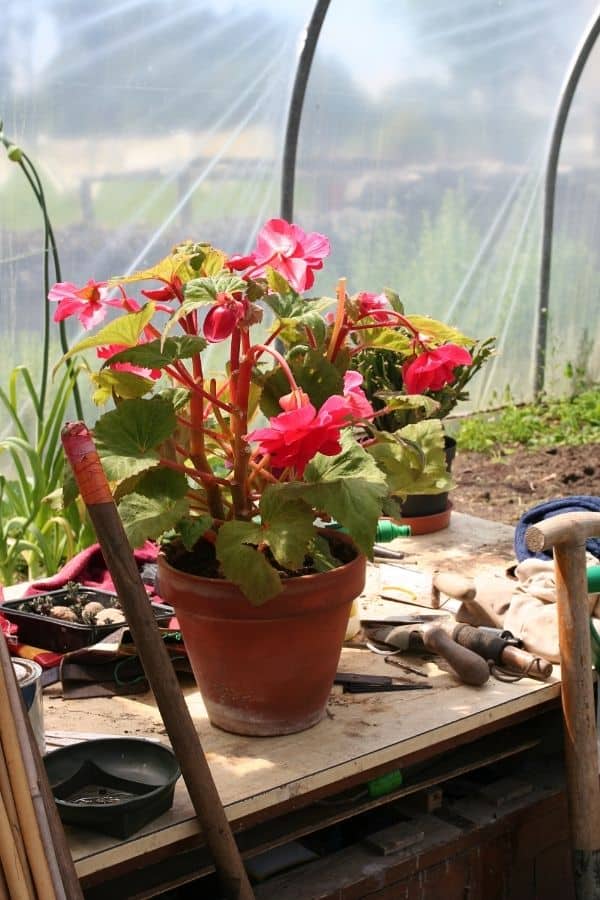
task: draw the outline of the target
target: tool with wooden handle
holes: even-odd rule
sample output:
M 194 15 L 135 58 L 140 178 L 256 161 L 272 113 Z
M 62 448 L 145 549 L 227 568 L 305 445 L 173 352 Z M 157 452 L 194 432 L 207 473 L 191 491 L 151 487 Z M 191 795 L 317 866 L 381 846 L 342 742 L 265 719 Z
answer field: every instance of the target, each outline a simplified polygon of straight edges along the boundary
M 552 663 L 542 657 L 532 654 L 518 646 L 519 642 L 511 633 L 500 629 L 487 627 L 476 627 L 466 624 L 449 621 L 439 624 L 454 641 L 510 673 L 537 678 L 544 680 L 551 676 L 553 669 Z
M 91 434 L 82 421 L 65 425 L 62 432 L 62 443 L 94 528 L 107 566 L 131 631 L 139 657 L 154 695 L 174 751 L 178 760 L 190 799 L 202 829 L 203 837 L 213 858 L 222 893 L 229 900 L 254 900 L 254 894 L 192 718 L 187 706 L 140 576 Z
M 401 626 L 383 626 L 365 627 L 369 638 L 376 642 L 389 645 L 401 650 L 415 649 L 420 650 L 425 649 L 444 658 L 462 682 L 479 687 L 488 680 L 490 675 L 489 668 L 481 657 L 456 643 L 439 624 L 435 623 L 420 628 Z
M 586 565 L 586 542 L 589 537 L 600 537 L 600 513 L 586 512 L 572 512 L 549 517 L 528 528 L 525 535 L 527 548 L 534 553 L 552 548 L 556 575 L 557 604 L 561 674 L 561 692 L 564 726 L 566 776 L 576 896 L 579 900 L 600 900 L 600 785 L 598 777 L 598 752 L 589 625 L 588 588 Z

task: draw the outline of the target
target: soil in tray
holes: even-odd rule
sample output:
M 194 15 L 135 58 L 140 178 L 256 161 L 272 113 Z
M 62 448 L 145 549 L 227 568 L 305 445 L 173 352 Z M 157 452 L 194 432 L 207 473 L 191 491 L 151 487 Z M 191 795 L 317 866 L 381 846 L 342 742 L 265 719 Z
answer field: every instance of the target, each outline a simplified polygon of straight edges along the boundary
M 108 634 L 126 624 L 117 596 L 113 593 L 69 583 L 65 588 L 18 600 L 4 602 L 2 612 L 7 619 L 18 626 L 17 640 L 22 643 L 61 653 L 69 652 L 96 643 Z M 171 607 L 161 603 L 151 603 L 152 607 L 159 622 L 166 625 L 174 613 Z

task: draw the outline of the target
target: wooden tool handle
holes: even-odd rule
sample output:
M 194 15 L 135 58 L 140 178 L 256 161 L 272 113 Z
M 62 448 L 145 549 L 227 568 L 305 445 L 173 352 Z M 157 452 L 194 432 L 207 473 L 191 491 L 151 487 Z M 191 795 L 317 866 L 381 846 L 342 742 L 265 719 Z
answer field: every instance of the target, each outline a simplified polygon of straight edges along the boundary
M 422 628 L 423 645 L 429 650 L 442 656 L 449 664 L 464 683 L 476 686 L 481 686 L 489 679 L 490 675 L 489 667 L 483 658 L 458 644 L 438 625 Z
M 433 574 L 432 585 L 432 599 L 437 601 L 435 608 L 439 608 L 439 596 L 440 592 L 445 594 L 450 597 L 463 601 L 469 601 L 474 599 L 476 595 L 476 588 L 473 579 L 459 573 L 451 572 L 437 572 Z
M 524 675 L 544 680 L 550 677 L 553 671 L 553 666 L 550 661 L 514 646 L 507 645 L 502 652 L 500 662 L 502 666 L 511 671 L 517 672 Z
M 213 857 L 223 893 L 229 900 L 254 900 L 254 895 L 194 724 L 184 698 L 140 576 L 91 434 L 82 422 L 66 424 L 62 434 L 63 446 L 95 530 L 101 549 L 134 640 L 138 654 L 155 698 L 188 790 L 189 796 L 202 828 L 203 836 Z

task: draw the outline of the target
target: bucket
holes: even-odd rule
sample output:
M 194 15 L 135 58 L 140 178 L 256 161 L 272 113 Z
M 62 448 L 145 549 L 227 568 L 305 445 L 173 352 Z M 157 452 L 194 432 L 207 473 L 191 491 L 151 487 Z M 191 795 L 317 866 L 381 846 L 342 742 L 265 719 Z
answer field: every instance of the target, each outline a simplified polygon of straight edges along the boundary
M 12 662 L 15 673 L 28 714 L 35 739 L 41 754 L 45 753 L 45 745 L 43 719 L 42 692 L 42 669 L 40 665 L 33 661 L 25 659 L 17 659 L 13 658 Z

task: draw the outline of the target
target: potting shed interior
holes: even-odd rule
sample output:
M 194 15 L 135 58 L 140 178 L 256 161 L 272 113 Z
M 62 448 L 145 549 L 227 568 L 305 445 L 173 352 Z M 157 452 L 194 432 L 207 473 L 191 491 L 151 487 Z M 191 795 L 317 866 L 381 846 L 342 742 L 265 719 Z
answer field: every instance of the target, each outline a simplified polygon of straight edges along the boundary
M 600 201 L 600 8 L 591 0 L 427 0 L 249 0 L 104 0 L 4 0 L 0 10 L 0 345 L 0 388 L 21 419 L 42 421 L 58 386 L 51 368 L 80 333 L 76 319 L 57 330 L 45 295 L 55 280 L 82 284 L 144 269 L 182 240 L 208 241 L 231 254 L 249 254 L 264 222 L 278 216 L 330 238 L 328 267 L 316 274 L 315 293 L 334 297 L 337 277 L 347 277 L 348 290 L 395 291 L 408 313 L 433 316 L 476 339 L 496 336 L 496 352 L 470 384 L 470 411 L 568 394 L 575 383 L 600 383 L 600 249 L 597 238 Z M 188 668 L 173 707 L 202 743 L 181 754 L 165 713 L 168 695 L 148 677 L 138 691 L 120 690 L 144 679 L 144 667 L 86 699 L 81 672 L 44 684 L 42 746 L 51 750 L 116 737 L 173 745 L 184 775 L 149 818 L 120 818 L 117 831 L 96 831 L 59 816 L 2 641 L 0 659 L 0 751 L 23 759 L 23 770 L 0 783 L 0 824 L 20 812 L 17 781 L 34 799 L 22 846 L 0 827 L 0 899 L 19 881 L 27 900 L 41 897 L 39 883 L 52 882 L 52 900 L 214 897 L 272 900 L 376 898 L 600 899 L 600 801 L 589 632 L 591 582 L 585 583 L 586 540 L 600 536 L 600 499 L 593 512 L 527 533 L 531 553 L 555 547 L 560 654 L 542 677 L 529 662 L 518 678 L 497 669 L 482 686 L 461 676 L 461 656 L 434 643 L 413 668 L 346 642 L 325 720 L 300 734 L 256 739 L 213 728 Z M 444 532 L 395 539 L 369 572 L 360 614 L 379 619 L 448 616 L 473 599 L 480 579 L 502 578 L 514 558 L 513 527 L 455 514 Z M 132 765 L 118 780 L 84 773 L 107 790 L 144 795 L 148 784 Z M 447 588 L 441 611 L 431 582 L 440 568 L 471 579 L 472 596 Z M 0 456 L 0 504 L 16 466 L 14 453 Z M 41 388 L 15 395 L 22 365 Z M 75 795 L 69 766 L 60 775 L 63 798 Z M 15 434 L 15 419 L 0 418 L 0 442 Z M 82 410 L 73 396 L 59 412 L 65 421 Z M 203 762 L 197 779 L 184 759 L 196 752 Z M 20 860 L 14 876 L 5 874 L 12 849 Z M 96 411 L 84 402 L 83 414 L 92 424 Z M 12 585 L 4 599 L 20 598 L 19 585 Z M 48 871 L 31 861 L 46 858 Z

